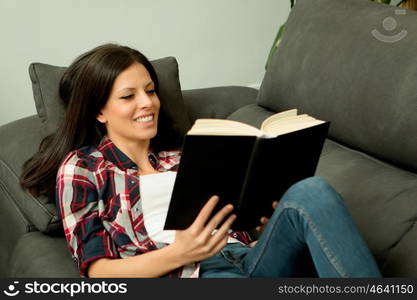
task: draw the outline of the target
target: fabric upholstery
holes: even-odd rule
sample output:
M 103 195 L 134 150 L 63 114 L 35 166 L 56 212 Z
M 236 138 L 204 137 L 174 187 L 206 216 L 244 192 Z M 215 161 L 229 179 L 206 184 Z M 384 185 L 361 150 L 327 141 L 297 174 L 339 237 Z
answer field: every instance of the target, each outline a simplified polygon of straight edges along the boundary
M 240 108 L 228 116 L 227 119 L 241 122 L 260 128 L 263 121 L 267 118 L 275 113 L 274 111 L 270 111 L 257 105 L 258 104 L 250 104 Z
M 252 88 L 240 86 L 226 86 L 222 87 L 218 87 L 197 89 L 187 90 L 183 91 L 183 96 L 186 107 L 192 122 L 199 118 L 226 118 L 237 109 L 247 104 L 255 103 L 258 90 Z
M 4 185 L 6 191 L 11 200 L 15 202 L 16 206 L 20 209 L 24 217 L 39 230 L 51 234 L 59 234 L 62 227 L 56 213 L 56 206 L 53 200 L 46 197 L 38 197 L 36 198 L 22 190 L 19 184 L 19 178 L 23 163 L 35 153 L 42 138 L 42 131 L 40 122 L 38 116 L 33 116 L 21 119 L 5 125 L 0 128 L 0 140 L 5 141 L 0 149 L 0 184 Z
M 7 276 L 8 270 L 4 267 L 9 263 L 14 246 L 17 242 L 22 234 L 24 234 L 29 228 L 27 219 L 23 215 L 10 194 L 4 185 L 0 181 L 0 241 L 1 239 L 0 248 L 0 278 Z
M 72 278 L 79 278 L 78 271 L 75 262 L 72 260 L 66 245 L 65 237 L 51 237 L 39 232 L 31 232 L 23 235 L 15 246 L 8 267 L 8 272 L 7 277 L 14 277 L 37 278 L 41 277 L 48 278 L 57 278 L 61 277 Z
M 330 136 L 339 141 L 400 166 L 417 171 L 417 160 L 416 156 L 417 140 L 414 135 L 417 130 L 417 88 L 417 56 L 415 50 L 417 46 L 417 11 L 407 10 L 405 15 L 395 15 L 396 7 L 360 0 L 298 0 L 291 12 L 281 41 L 264 77 L 257 100 L 258 104 L 275 111 L 297 108 L 302 112 L 324 120 L 331 121 Z M 382 21 L 388 17 L 393 17 L 398 23 L 397 33 L 402 29 L 407 30 L 408 36 L 395 43 L 382 42 L 373 36 L 372 31 L 377 29 L 383 34 Z
M 316 175 L 323 177 L 341 194 L 356 224 L 375 257 L 384 276 L 389 277 L 397 276 L 406 277 L 416 277 L 417 263 L 416 241 L 417 191 L 417 174 L 400 169 L 392 165 L 367 155 L 362 152 L 351 149 L 327 139 L 324 151 L 320 159 Z

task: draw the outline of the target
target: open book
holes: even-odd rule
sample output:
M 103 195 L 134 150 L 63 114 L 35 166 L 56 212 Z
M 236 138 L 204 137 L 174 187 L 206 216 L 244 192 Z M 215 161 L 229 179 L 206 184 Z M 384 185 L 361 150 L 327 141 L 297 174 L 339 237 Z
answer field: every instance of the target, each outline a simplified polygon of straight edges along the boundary
M 241 135 L 246 136 L 251 135 L 261 137 L 272 137 L 314 126 L 325 122 L 314 118 L 306 114 L 297 115 L 297 109 L 292 109 L 272 115 L 263 121 L 260 129 L 250 125 L 238 121 L 219 119 L 198 119 L 186 135 Z
M 184 229 L 191 225 L 201 209 L 212 195 L 218 195 L 220 200 L 213 214 L 227 204 L 232 202 L 237 218 L 232 227 L 237 230 L 244 230 L 251 229 L 259 225 L 259 219 L 263 216 L 269 217 L 272 213 L 272 201 L 278 201 L 287 189 L 293 184 L 300 180 L 314 175 L 330 123 L 316 119 L 306 114 L 297 115 L 297 110 L 293 109 L 272 115 L 263 121 L 260 129 L 237 121 L 217 119 L 201 119 L 197 120 L 184 139 L 182 154 L 166 220 L 164 229 Z

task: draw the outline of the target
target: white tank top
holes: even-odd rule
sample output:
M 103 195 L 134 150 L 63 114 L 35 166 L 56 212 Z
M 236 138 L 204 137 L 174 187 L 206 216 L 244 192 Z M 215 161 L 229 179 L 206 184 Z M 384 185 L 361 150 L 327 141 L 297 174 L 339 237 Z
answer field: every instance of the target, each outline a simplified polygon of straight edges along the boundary
M 177 172 L 168 171 L 166 172 L 158 173 L 140 176 L 140 189 L 143 215 L 145 228 L 150 238 L 155 242 L 172 243 L 175 239 L 175 230 L 163 230 L 175 181 Z M 228 243 L 234 243 L 239 241 L 229 236 Z

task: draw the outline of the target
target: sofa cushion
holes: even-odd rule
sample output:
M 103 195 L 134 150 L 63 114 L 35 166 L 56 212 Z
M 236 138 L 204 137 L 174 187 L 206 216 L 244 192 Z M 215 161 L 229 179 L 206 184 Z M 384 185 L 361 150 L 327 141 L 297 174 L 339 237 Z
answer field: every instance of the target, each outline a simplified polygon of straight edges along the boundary
M 242 86 L 224 86 L 220 87 L 215 87 L 186 90 L 183 91 L 183 98 L 192 123 L 199 118 L 213 118 L 224 119 L 241 107 L 255 102 L 258 91 L 256 89 Z
M 244 106 L 234 112 L 227 117 L 227 119 L 237 121 L 251 125 L 260 128 L 263 121 L 267 118 L 275 113 L 257 105 L 258 104 L 250 104 L 245 106 Z
M 59 82 L 66 68 L 40 63 L 32 63 L 29 67 L 29 72 L 32 83 L 33 94 L 38 115 L 42 122 L 45 135 L 47 135 L 55 132 L 59 125 L 63 120 L 65 112 L 65 107 L 59 96 Z M 180 133 L 184 133 L 191 127 L 189 118 L 183 101 L 179 79 L 177 60 L 173 57 L 167 57 L 151 61 L 151 62 L 157 74 L 160 86 L 159 94 L 161 102 L 168 114 L 174 121 L 174 126 Z
M 331 121 L 329 135 L 334 139 L 400 166 L 417 171 L 417 140 L 415 136 L 417 129 L 417 56 L 415 50 L 417 46 L 417 11 L 400 10 L 396 7 L 362 0 L 298 0 L 291 12 L 281 41 L 264 77 L 256 103 L 274 111 L 279 111 L 294 108 L 321 119 Z M 373 35 L 380 33 L 390 37 L 400 32 L 405 29 L 409 34 L 395 42 L 382 41 Z M 383 21 L 393 17 L 399 25 L 391 32 L 384 31 Z
M 364 239 L 374 255 L 382 272 L 385 277 L 415 277 L 417 273 L 417 230 L 416 226 L 417 206 L 417 175 L 381 161 L 360 152 L 341 145 L 331 140 L 327 140 L 320 159 L 316 174 L 326 179 L 342 196 L 350 212 Z

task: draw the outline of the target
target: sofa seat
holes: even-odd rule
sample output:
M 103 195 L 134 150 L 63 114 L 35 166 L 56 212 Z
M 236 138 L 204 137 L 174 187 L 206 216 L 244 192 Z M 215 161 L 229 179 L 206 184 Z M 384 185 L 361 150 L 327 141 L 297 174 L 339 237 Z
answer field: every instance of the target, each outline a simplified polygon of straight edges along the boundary
M 9 263 L 7 277 L 29 277 L 42 278 L 46 277 L 53 278 L 61 277 L 76 278 L 80 278 L 76 264 L 72 259 L 66 245 L 65 237 L 61 236 L 54 237 L 46 235 L 38 231 L 33 232 L 28 232 L 22 235 L 16 245 L 12 253 Z

